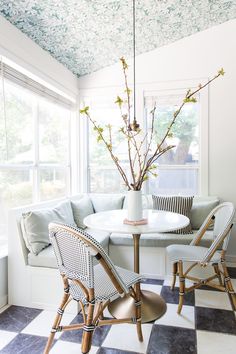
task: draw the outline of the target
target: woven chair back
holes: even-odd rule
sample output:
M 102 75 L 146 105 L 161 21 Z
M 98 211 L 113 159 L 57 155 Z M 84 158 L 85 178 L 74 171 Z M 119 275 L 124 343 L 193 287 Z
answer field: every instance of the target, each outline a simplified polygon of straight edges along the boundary
M 74 279 L 82 281 L 88 288 L 94 288 L 94 258 L 98 257 L 99 261 L 103 260 L 103 265 L 110 272 L 123 291 L 128 294 L 129 290 L 118 273 L 113 263 L 98 241 L 97 241 L 90 235 L 83 230 L 67 225 L 60 223 L 49 223 L 49 235 L 56 257 L 58 266 L 60 273 L 70 279 Z
M 235 213 L 235 209 L 233 204 L 229 202 L 225 202 L 217 206 L 209 215 L 204 223 L 205 224 L 214 214 L 215 220 L 214 218 L 214 223 L 213 236 L 214 240 L 203 258 L 202 263 L 208 263 L 218 248 L 222 248 L 226 252 L 229 241 L 231 230 L 233 224 L 233 220 Z
M 232 225 L 234 216 L 235 214 L 235 209 L 233 205 L 234 204 L 227 202 L 229 203 L 225 203 L 221 204 L 221 208 L 217 210 L 216 215 L 214 226 L 213 234 L 216 241 L 220 239 L 220 235 Z M 230 236 L 230 231 L 224 239 L 223 248 L 226 251 L 228 244 Z
M 49 228 L 50 232 L 50 238 L 56 257 L 59 270 L 62 275 L 66 275 L 70 279 L 76 279 L 81 281 L 86 284 L 89 288 L 93 288 L 94 284 L 93 267 L 93 260 L 90 247 L 79 237 L 78 237 L 69 231 L 63 228 L 62 225 L 50 224 Z

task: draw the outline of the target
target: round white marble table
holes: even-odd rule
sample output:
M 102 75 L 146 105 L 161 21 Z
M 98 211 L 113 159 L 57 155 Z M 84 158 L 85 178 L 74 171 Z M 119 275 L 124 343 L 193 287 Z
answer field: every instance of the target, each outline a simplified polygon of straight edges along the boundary
M 156 233 L 169 232 L 186 227 L 189 223 L 189 219 L 185 216 L 180 214 L 170 212 L 146 209 L 143 213 L 143 217 L 148 219 L 148 223 L 144 225 L 138 225 L 136 226 L 124 224 L 124 220 L 127 216 L 127 209 L 122 209 L 120 210 L 115 210 L 99 212 L 88 216 L 83 221 L 86 226 L 94 229 L 127 234 L 127 233 L 132 234 L 134 242 L 134 271 L 139 273 L 139 242 L 141 234 L 150 233 Z M 142 301 L 142 322 L 147 322 L 152 321 L 162 316 L 166 310 L 166 305 L 164 300 L 159 295 L 147 290 L 143 290 L 141 295 Z M 132 298 L 127 296 L 127 297 L 118 299 L 112 302 L 109 306 L 110 311 L 114 317 L 119 318 L 129 317 L 134 315 L 134 302 Z

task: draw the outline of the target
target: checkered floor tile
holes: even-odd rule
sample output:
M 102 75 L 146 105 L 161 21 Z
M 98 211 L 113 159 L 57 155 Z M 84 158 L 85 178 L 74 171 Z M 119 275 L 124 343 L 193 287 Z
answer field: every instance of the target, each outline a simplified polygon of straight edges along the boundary
M 143 289 L 154 291 L 162 296 L 167 304 L 167 310 L 164 316 L 153 323 L 143 324 L 143 334 L 144 340 L 141 344 L 137 338 L 135 325 L 125 324 L 100 327 L 96 329 L 93 338 L 91 354 L 176 354 L 219 354 L 223 353 L 230 354 L 235 354 L 236 342 L 236 313 L 233 311 L 227 294 L 207 288 L 198 289 L 186 296 L 181 316 L 177 314 L 178 294 L 178 289 L 171 291 L 169 281 L 147 279 L 142 285 Z M 0 354 L 7 354 L 39 354 L 43 353 L 55 312 L 12 306 L 0 314 Z M 80 354 L 81 331 L 72 331 L 61 333 L 57 333 L 51 350 L 51 354 Z M 75 323 L 81 321 L 81 315 L 74 316 L 69 314 L 65 314 L 63 323 Z M 236 278 L 235 269 L 230 269 L 232 278 Z M 236 287 L 236 279 L 232 279 L 235 287 Z

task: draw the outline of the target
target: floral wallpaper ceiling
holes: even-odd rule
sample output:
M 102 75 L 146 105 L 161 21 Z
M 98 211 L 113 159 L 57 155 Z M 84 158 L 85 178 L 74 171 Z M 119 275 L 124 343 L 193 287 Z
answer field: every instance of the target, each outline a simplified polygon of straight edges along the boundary
M 128 57 L 132 55 L 132 0 L 25 0 L 0 0 L 0 13 L 14 25 L 74 73 L 79 76 L 87 74 L 114 63 L 122 56 Z M 219 24 L 236 17 L 236 0 L 136 0 L 136 45 L 138 54 L 149 51 L 215 25 Z

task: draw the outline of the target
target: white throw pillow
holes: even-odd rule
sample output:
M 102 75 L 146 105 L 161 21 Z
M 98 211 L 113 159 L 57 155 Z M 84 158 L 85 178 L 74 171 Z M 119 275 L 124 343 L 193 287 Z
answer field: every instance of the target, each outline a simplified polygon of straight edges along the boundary
M 90 197 L 92 201 L 93 207 L 95 212 L 98 212 L 110 210 L 123 209 L 124 195 L 116 194 L 90 194 Z
M 70 201 L 66 201 L 51 209 L 45 209 L 30 211 L 22 214 L 22 218 L 21 222 L 23 235 L 26 245 L 30 252 L 34 253 L 36 255 L 43 249 L 50 244 L 48 226 L 50 222 L 60 222 L 68 224 L 76 227 L 74 220 Z
M 94 211 L 92 203 L 89 197 L 88 196 L 84 196 L 84 197 L 80 199 L 77 201 L 74 200 L 72 201 L 71 202 L 72 209 L 75 222 L 79 228 L 85 229 L 86 227 L 83 222 L 84 218 L 89 215 L 94 213 Z
M 220 200 L 219 199 L 209 200 L 198 200 L 194 198 L 193 204 L 192 208 L 190 212 L 190 218 L 191 224 L 193 229 L 199 229 L 209 214 L 215 207 L 219 205 Z M 209 229 L 213 229 L 213 225 L 210 226 Z

